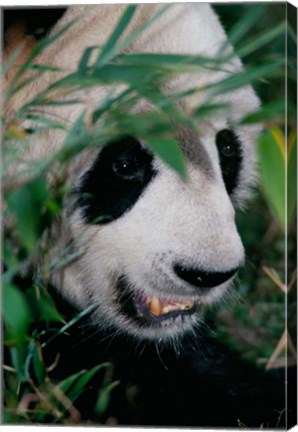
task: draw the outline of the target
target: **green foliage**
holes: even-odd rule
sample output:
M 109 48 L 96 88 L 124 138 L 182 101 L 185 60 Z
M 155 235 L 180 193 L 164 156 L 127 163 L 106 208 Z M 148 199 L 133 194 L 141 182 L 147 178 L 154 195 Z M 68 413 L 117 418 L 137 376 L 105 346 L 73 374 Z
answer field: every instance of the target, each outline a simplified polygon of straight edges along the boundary
M 276 129 L 266 132 L 261 138 L 259 144 L 259 154 L 262 185 L 264 193 L 272 210 L 284 232 L 292 223 L 296 206 L 296 154 L 297 156 L 295 136 L 292 140 L 287 151 L 285 138 L 280 130 Z M 290 186 L 286 190 L 286 184 Z M 287 209 L 286 206 L 286 196 L 287 198 Z
M 287 188 L 286 192 L 287 196 L 287 219 L 288 227 L 291 227 L 296 214 L 297 200 L 297 136 L 294 130 L 288 138 L 287 159 Z
M 283 81 L 284 51 L 279 44 L 284 35 L 284 25 L 279 18 L 277 25 L 265 27 L 256 32 L 255 28 L 267 15 L 265 5 L 249 6 L 247 13 L 240 13 L 242 6 L 229 5 L 226 23 L 231 19 L 233 10 L 235 24 L 230 29 L 231 41 L 236 44 L 236 50 L 249 65 L 242 71 L 210 85 L 176 94 L 164 95 L 161 90 L 163 84 L 176 73 L 198 73 L 223 69 L 233 54 L 227 53 L 225 43 L 215 60 L 205 56 L 140 53 L 123 53 L 124 48 L 170 6 L 163 7 L 154 18 L 128 35 L 127 28 L 135 13 L 136 5 L 128 7 L 104 47 L 88 47 L 82 55 L 77 70 L 67 73 L 19 108 L 10 119 L 3 118 L 4 143 L 3 179 L 18 162 L 22 153 L 41 131 L 63 132 L 64 140 L 60 150 L 25 167 L 15 178 L 16 182 L 4 189 L 6 226 L 4 238 L 4 259 L 6 268 L 3 278 L 3 308 L 5 356 L 5 423 L 78 423 L 81 417 L 75 408 L 75 401 L 88 387 L 96 375 L 105 372 L 94 409 L 99 424 L 102 420 L 114 388 L 119 384 L 113 378 L 112 367 L 105 363 L 87 371 L 78 371 L 57 383 L 52 381 L 50 370 L 44 359 L 44 349 L 92 312 L 95 305 L 79 313 L 66 322 L 57 309 L 48 288 L 53 272 L 66 266 L 83 253 L 75 244 L 68 246 L 53 260 L 49 258 L 47 234 L 59 216 L 67 189 L 64 181 L 66 163 L 87 148 L 105 146 L 124 135 L 137 136 L 185 181 L 188 181 L 185 161 L 172 125 L 197 129 L 201 120 L 228 108 L 227 104 L 219 104 L 216 96 L 244 86 L 253 81 L 258 89 Z M 243 123 L 264 122 L 270 129 L 261 138 L 259 148 L 263 196 L 257 196 L 250 213 L 239 217 L 239 227 L 253 263 L 247 277 L 243 275 L 243 290 L 248 300 L 247 306 L 240 305 L 232 311 L 217 313 L 218 333 L 229 345 L 246 353 L 245 357 L 254 362 L 261 356 L 268 357 L 284 324 L 284 299 L 282 293 L 276 291 L 262 270 L 263 265 L 271 265 L 282 276 L 284 251 L 281 246 L 285 225 L 285 173 L 287 167 L 288 185 L 296 185 L 296 147 L 294 135 L 286 153 L 284 138 L 273 128 L 283 126 L 284 93 L 280 91 L 276 97 L 263 97 L 267 103 L 261 109 L 243 119 Z M 54 73 L 59 70 L 48 65 L 35 65 L 36 57 L 55 43 L 75 23 L 71 23 L 54 35 L 39 42 L 19 69 L 8 91 L 8 98 L 17 95 L 20 90 L 45 73 Z M 76 92 L 105 84 L 108 91 L 99 106 L 88 107 Z M 69 104 L 78 105 L 81 113 L 73 124 L 67 124 L 61 119 L 50 114 L 52 107 L 62 108 Z M 176 102 L 186 100 L 200 91 L 209 95 L 205 104 L 186 114 L 177 109 Z M 25 291 L 17 284 L 16 277 L 25 273 L 36 260 L 40 261 L 40 274 L 35 274 Z M 295 187 L 290 187 L 288 195 L 288 228 L 290 233 L 296 207 Z M 134 114 L 131 110 L 140 99 L 146 99 L 154 107 L 150 113 Z M 277 220 L 278 226 L 269 248 L 266 238 L 267 228 Z M 34 122 L 30 131 L 22 130 L 21 123 L 25 118 Z M 55 180 L 50 188 L 46 178 L 55 166 Z M 18 53 L 14 53 L 4 68 L 4 72 L 8 70 Z M 262 58 L 264 48 L 270 51 L 277 45 L 278 50 Z M 124 84 L 122 91 L 114 91 L 117 83 Z M 28 399 L 32 398 L 32 409 L 25 405 Z M 28 79 L 27 71 L 33 72 Z M 262 333 L 259 328 L 269 329 Z
M 286 177 L 285 173 L 286 169 L 284 138 L 276 131 L 266 131 L 268 132 L 261 137 L 259 144 L 260 166 L 262 178 L 262 185 L 268 201 L 282 228 L 285 230 L 286 221 L 285 220 L 285 187 Z
M 20 188 L 12 191 L 7 194 L 6 199 L 10 210 L 14 215 L 16 219 L 16 231 L 28 253 L 33 253 L 38 241 L 46 227 L 50 225 L 53 219 L 57 216 L 59 209 L 59 205 L 49 197 L 49 190 L 44 178 L 34 180 Z
M 29 325 L 31 318 L 30 313 L 30 309 L 27 302 L 27 298 L 25 296 L 18 288 L 11 284 L 6 284 L 3 288 L 3 314 L 4 322 L 6 326 L 5 339 L 6 343 L 13 345 L 19 345 L 23 343 L 27 338 L 28 331 Z M 15 311 L 19 311 L 16 315 Z

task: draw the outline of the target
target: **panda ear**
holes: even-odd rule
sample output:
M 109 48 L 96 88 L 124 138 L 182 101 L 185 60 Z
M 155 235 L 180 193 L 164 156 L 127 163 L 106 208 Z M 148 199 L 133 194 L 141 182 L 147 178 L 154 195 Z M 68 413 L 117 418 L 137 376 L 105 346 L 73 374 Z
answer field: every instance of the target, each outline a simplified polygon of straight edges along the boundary
M 223 129 L 216 134 L 216 145 L 218 150 L 221 169 L 223 178 L 228 194 L 231 194 L 235 188 L 237 186 L 242 163 L 242 152 L 241 145 L 240 141 L 234 131 L 230 129 Z

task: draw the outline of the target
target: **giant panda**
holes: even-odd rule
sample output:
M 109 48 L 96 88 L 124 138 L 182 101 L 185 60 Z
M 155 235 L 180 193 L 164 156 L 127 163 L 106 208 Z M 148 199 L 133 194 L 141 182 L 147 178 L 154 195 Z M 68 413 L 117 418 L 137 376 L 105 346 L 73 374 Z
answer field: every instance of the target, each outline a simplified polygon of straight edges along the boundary
M 50 233 L 50 254 L 53 261 L 66 246 L 74 242 L 75 248 L 84 251 L 77 259 L 50 277 L 53 293 L 66 309 L 81 311 L 95 305 L 87 324 L 78 327 L 79 335 L 62 347 L 66 360 L 61 360 L 56 370 L 70 369 L 77 359 L 85 368 L 106 358 L 113 361 L 116 376 L 123 384 L 114 393 L 114 398 L 106 415 L 121 424 L 180 426 L 209 426 L 236 427 L 238 419 L 249 426 L 258 427 L 274 415 L 272 405 L 260 407 L 266 398 L 282 387 L 282 381 L 272 380 L 243 365 L 212 341 L 210 335 L 204 336 L 204 311 L 208 306 L 228 299 L 235 286 L 238 271 L 244 265 L 245 253 L 235 222 L 235 209 L 244 206 L 256 181 L 256 142 L 260 126 L 239 126 L 239 119 L 259 107 L 259 100 L 251 86 L 247 85 L 217 98 L 217 102 L 228 103 L 228 108 L 201 121 L 197 133 L 185 127 L 174 131 L 186 158 L 188 177 L 187 182 L 151 152 L 137 136 L 124 136 L 109 145 L 80 154 L 69 163 L 67 182 L 69 191 L 62 214 Z M 128 46 L 130 52 L 166 53 L 217 56 L 227 40 L 225 32 L 211 6 L 206 3 L 174 4 Z M 52 32 L 57 32 L 68 23 L 79 18 L 71 28 L 38 59 L 39 63 L 58 67 L 65 71 L 75 70 L 86 47 L 104 44 L 125 10 L 125 5 L 76 6 L 69 7 Z M 213 83 L 243 69 L 241 61 L 234 55 L 224 69 L 176 76 L 162 88 L 165 93 L 176 92 Z M 32 161 L 58 150 L 63 142 L 63 132 L 50 129 L 32 143 L 24 159 Z M 46 73 L 25 89 L 19 101 L 13 101 L 10 110 L 50 84 L 60 74 Z M 152 17 L 162 5 L 139 5 L 127 32 L 131 32 Z M 54 112 L 72 123 L 81 114 L 78 106 L 67 105 Z M 96 106 L 105 96 L 107 88 L 95 88 L 86 95 L 91 106 Z M 185 112 L 200 104 L 202 95 L 197 95 L 180 104 L 179 108 Z M 135 107 L 136 113 L 151 110 L 150 104 L 143 100 Z M 248 386 L 251 375 L 265 388 L 264 392 Z M 127 389 L 135 389 L 134 403 L 127 403 Z M 88 415 L 89 396 L 85 395 L 81 402 Z M 283 401 L 281 396 L 274 404 L 283 410 Z M 225 50 L 230 54 L 233 48 L 228 45 Z M 30 129 L 30 121 L 22 125 Z M 202 336 L 203 342 L 198 342 L 198 334 Z

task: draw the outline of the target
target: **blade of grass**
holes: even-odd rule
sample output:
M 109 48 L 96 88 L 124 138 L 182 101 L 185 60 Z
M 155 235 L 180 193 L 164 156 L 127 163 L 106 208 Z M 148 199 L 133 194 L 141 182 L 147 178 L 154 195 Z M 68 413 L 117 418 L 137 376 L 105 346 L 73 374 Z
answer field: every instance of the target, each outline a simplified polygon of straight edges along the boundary
M 93 304 L 87 308 L 82 311 L 82 312 L 78 314 L 71 320 L 67 323 L 54 335 L 47 341 L 42 344 L 42 348 L 46 347 L 49 344 L 60 335 L 61 335 L 66 332 L 79 321 L 85 317 L 93 311 L 97 306 L 97 304 Z

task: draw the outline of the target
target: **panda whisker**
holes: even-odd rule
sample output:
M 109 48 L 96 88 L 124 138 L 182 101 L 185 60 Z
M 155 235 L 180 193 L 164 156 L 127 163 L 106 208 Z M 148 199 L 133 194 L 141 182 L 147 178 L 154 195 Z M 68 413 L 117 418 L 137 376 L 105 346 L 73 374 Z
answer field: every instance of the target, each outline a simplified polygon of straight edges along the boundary
M 169 371 L 169 369 L 164 362 L 162 358 L 161 353 L 159 349 L 159 345 L 157 341 L 155 344 L 155 346 L 156 352 L 160 361 L 162 365 L 165 369 L 165 370 Z

